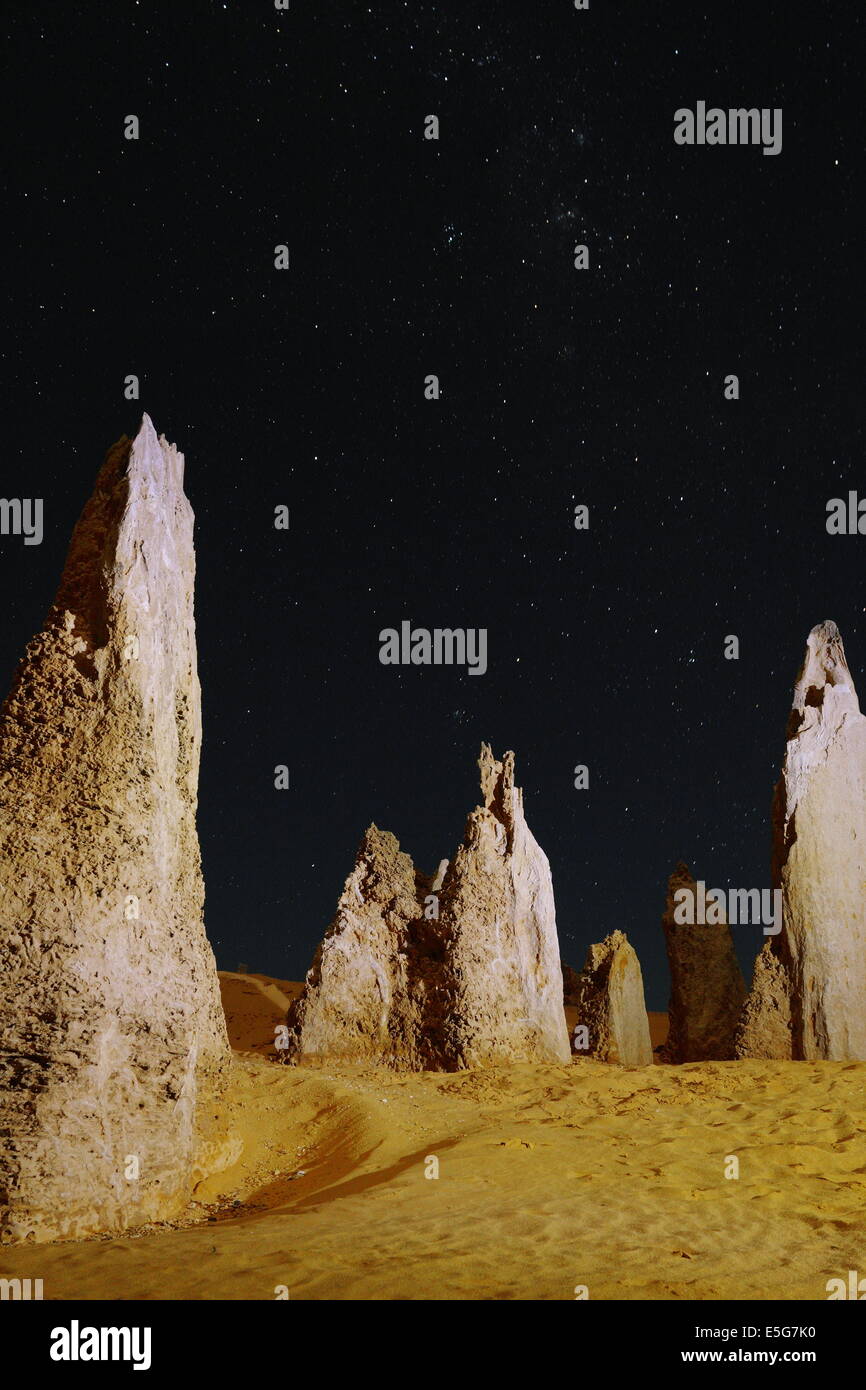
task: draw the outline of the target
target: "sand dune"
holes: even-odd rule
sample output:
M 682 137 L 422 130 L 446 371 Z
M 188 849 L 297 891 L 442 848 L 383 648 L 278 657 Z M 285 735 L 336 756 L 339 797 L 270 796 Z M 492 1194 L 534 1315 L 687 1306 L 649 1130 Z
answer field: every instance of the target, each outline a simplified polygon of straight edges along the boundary
M 266 976 L 246 973 L 220 972 L 219 977 L 223 1008 L 226 1016 L 230 1042 L 234 1050 L 247 1051 L 274 1058 L 275 1027 L 285 1023 L 287 1007 L 301 991 L 302 983 L 272 979 Z
M 332 1065 L 287 1067 L 272 1062 L 274 1030 L 296 985 L 262 976 L 221 976 L 235 1056 L 227 1119 L 244 1139 L 244 1152 L 233 1169 L 201 1185 L 186 1224 L 50 1247 L 3 1250 L 2 1275 L 43 1278 L 45 1298 L 272 1299 L 281 1284 L 293 1299 L 572 1299 L 579 1284 L 595 1299 L 824 1299 L 827 1279 L 862 1266 L 866 1185 L 866 1063 L 711 1063 L 626 1069 L 583 1060 L 559 1067 L 524 1065 L 452 1074 L 400 1075 Z M 740 1179 L 724 1178 L 727 1154 L 739 1157 Z M 439 1178 L 425 1178 L 430 1156 L 439 1160 Z

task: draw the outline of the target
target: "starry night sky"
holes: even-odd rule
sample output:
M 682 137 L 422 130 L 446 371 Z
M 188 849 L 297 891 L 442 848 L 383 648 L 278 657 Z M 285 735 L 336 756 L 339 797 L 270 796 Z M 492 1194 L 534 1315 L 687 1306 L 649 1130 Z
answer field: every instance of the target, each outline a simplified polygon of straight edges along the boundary
M 45 543 L 0 536 L 1 690 L 53 599 L 70 533 L 108 446 L 147 413 L 186 456 L 186 486 L 197 516 L 197 614 L 204 720 L 199 822 L 207 892 L 206 923 L 219 963 L 302 979 L 370 821 L 391 830 L 425 873 L 454 852 L 477 796 L 479 742 L 515 750 L 529 824 L 552 863 L 563 959 L 579 969 L 589 944 L 620 927 L 639 950 L 650 1008 L 667 1007 L 668 975 L 660 923 L 667 875 L 680 857 L 712 886 L 769 887 L 769 810 L 793 683 L 809 628 L 827 617 L 839 622 L 854 678 L 866 693 L 866 538 L 826 534 L 826 500 L 866 487 L 862 335 L 862 12 L 852 5 L 590 3 L 384 3 L 152 3 L 9 5 L 4 17 L 6 170 L 3 495 L 45 498 Z M 784 108 L 783 151 L 675 146 L 674 110 L 697 104 Z M 489 670 L 380 666 L 378 632 L 405 619 L 424 627 L 487 627 Z M 762 941 L 757 926 L 733 932 L 746 971 Z M 723 399 L 725 374 L 740 375 L 740 401 Z M 589 245 L 590 270 L 573 269 L 574 243 Z M 439 375 L 442 399 L 424 401 L 424 376 Z M 140 375 L 141 401 L 123 399 L 127 373 Z M 291 790 L 274 790 L 274 765 L 290 766 Z M 423 139 L 425 115 L 439 115 L 440 141 Z M 275 244 L 290 246 L 290 270 L 274 270 Z M 573 789 L 575 764 L 590 766 L 589 790 Z M 276 505 L 290 507 L 290 531 L 273 529 Z M 589 531 L 572 526 L 577 503 L 590 506 Z M 140 140 L 122 138 L 128 113 L 140 117 Z M 726 635 L 740 637 L 740 660 L 723 659 Z

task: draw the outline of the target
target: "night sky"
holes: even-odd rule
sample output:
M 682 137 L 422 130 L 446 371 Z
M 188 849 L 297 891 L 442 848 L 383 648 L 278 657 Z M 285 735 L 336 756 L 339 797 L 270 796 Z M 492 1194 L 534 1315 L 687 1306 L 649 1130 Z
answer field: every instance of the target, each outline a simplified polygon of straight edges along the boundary
M 3 496 L 45 498 L 44 544 L 0 535 L 1 692 L 53 600 L 70 534 L 110 443 L 137 428 L 143 409 L 186 456 L 186 488 L 197 516 L 197 616 L 204 727 L 199 814 L 210 935 L 219 963 L 302 979 L 370 821 L 393 832 L 425 873 L 454 852 L 478 795 L 475 761 L 481 740 L 515 751 L 529 825 L 551 861 L 563 959 L 579 969 L 589 944 L 623 928 L 640 955 L 650 1009 L 667 1007 L 668 974 L 660 922 L 667 876 L 680 857 L 712 887 L 769 887 L 769 811 L 794 679 L 809 628 L 826 617 L 838 621 L 855 681 L 866 696 L 866 537 L 826 534 L 827 499 L 865 488 L 863 372 L 862 11 L 853 5 L 611 3 L 389 3 L 155 3 L 34 6 L 17 1 L 4 13 L 5 253 Z M 708 105 L 783 108 L 783 151 L 769 158 L 757 147 L 684 148 L 673 143 L 675 109 Z M 407 619 L 417 626 L 488 628 L 488 669 L 381 666 L 378 633 Z M 746 971 L 763 939 L 757 926 L 733 931 Z M 140 401 L 123 399 L 127 373 L 141 377 Z M 739 374 L 740 400 L 723 399 L 726 374 Z M 574 244 L 589 246 L 590 269 L 574 270 Z M 290 790 L 274 790 L 275 765 L 290 767 Z M 274 269 L 274 245 L 289 245 L 289 270 Z M 574 507 L 590 507 L 589 530 L 574 530 Z M 426 115 L 439 116 L 440 140 L 424 140 Z M 441 399 L 423 398 L 429 373 L 440 376 Z M 139 116 L 140 140 L 124 139 L 126 115 Z M 739 636 L 740 660 L 724 659 L 726 635 Z M 278 504 L 291 508 L 288 532 L 273 527 Z M 589 765 L 589 790 L 572 787 L 579 763 Z

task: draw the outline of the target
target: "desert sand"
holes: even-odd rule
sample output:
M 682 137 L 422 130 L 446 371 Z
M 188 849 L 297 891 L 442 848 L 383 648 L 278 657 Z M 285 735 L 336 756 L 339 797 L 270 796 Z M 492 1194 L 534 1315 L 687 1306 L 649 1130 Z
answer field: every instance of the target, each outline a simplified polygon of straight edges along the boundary
M 450 1074 L 396 1074 L 369 1068 L 276 1064 L 273 1032 L 300 986 L 260 975 L 223 974 L 220 982 L 235 1059 L 223 1117 L 244 1136 L 244 1151 L 236 1166 L 201 1185 L 183 1222 L 149 1226 L 128 1235 L 0 1251 L 2 1276 L 43 1278 L 45 1299 L 274 1299 L 283 1285 L 291 1299 L 574 1299 L 576 1285 L 587 1285 L 590 1299 L 826 1299 L 826 1280 L 863 1266 L 866 1184 L 866 1063 L 741 1061 L 629 1068 L 582 1059 L 563 1065 L 522 1064 Z M 740 1179 L 724 1178 L 726 1154 L 740 1157 Z M 654 1046 L 663 1038 L 664 1015 L 651 1016 Z M 425 1178 L 428 1156 L 439 1158 L 439 1179 Z

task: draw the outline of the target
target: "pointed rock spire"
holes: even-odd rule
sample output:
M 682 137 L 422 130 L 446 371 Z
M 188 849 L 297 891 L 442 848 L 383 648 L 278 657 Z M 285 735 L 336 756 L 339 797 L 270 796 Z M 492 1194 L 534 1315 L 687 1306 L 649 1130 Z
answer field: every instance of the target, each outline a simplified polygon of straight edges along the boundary
M 203 888 L 195 822 L 201 725 L 193 610 L 193 514 L 183 491 L 183 455 L 156 434 L 146 414 L 133 442 L 124 436 L 109 452 L 72 538 L 58 593 L 41 632 L 29 643 L 0 716 L 0 1225 L 4 1239 L 50 1239 L 118 1229 L 173 1214 L 187 1202 L 195 1168 L 206 1160 L 197 1123 L 204 1098 L 219 1090 L 230 1057 L 214 961 L 203 927 Z
M 479 759 L 484 804 L 468 817 L 463 843 L 449 866 L 442 889 L 439 922 L 448 945 L 446 961 L 446 989 L 453 1001 L 446 1023 L 447 1051 L 464 1066 L 482 1065 L 498 1059 L 568 1061 L 570 1050 L 563 1005 L 563 991 L 552 882 L 548 860 L 532 835 L 524 817 L 522 791 L 514 785 L 514 754 L 507 751 L 499 762 L 485 743 Z
M 812 629 L 795 686 L 782 771 L 774 794 L 772 883 L 782 894 L 782 931 L 766 943 L 757 959 L 753 984 L 738 1034 L 737 1055 L 793 1059 L 866 1060 L 866 728 L 836 623 L 827 620 Z
M 402 852 L 395 836 L 371 824 L 360 844 L 353 870 L 348 877 L 338 903 L 336 916 L 316 953 L 302 992 L 288 1012 L 288 1058 L 323 1056 L 381 1063 L 410 1070 L 421 1069 L 427 1059 L 425 1044 L 415 1025 L 423 1015 L 423 998 L 414 1006 L 416 975 L 423 975 L 423 887 L 408 855 Z M 435 938 L 435 921 L 428 936 Z

